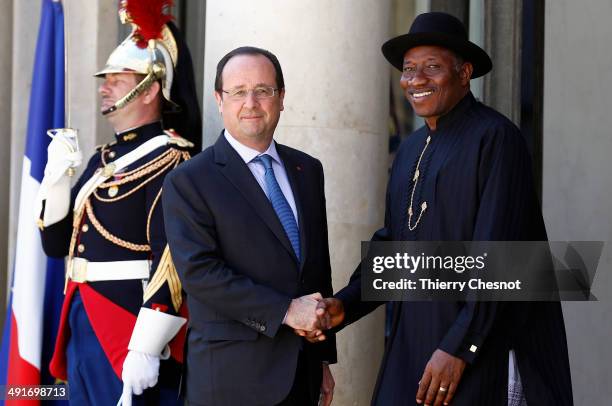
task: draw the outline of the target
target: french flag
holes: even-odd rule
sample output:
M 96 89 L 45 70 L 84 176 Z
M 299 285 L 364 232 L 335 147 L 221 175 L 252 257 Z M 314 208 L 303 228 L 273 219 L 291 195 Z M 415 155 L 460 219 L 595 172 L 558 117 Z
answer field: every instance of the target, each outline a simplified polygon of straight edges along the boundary
M 39 232 L 36 225 L 35 200 L 42 179 L 47 157 L 47 147 L 51 139 L 46 134 L 47 129 L 64 127 L 64 23 L 62 6 L 59 1 L 42 0 L 42 12 L 37 41 L 32 83 L 25 154 L 23 162 L 16 247 L 11 291 L 0 351 L 0 385 L 36 385 L 53 384 L 54 380 L 48 371 L 49 362 L 52 354 L 63 297 L 64 260 L 47 258 L 42 249 Z M 7 400 L 5 404 L 38 404 L 40 401 Z

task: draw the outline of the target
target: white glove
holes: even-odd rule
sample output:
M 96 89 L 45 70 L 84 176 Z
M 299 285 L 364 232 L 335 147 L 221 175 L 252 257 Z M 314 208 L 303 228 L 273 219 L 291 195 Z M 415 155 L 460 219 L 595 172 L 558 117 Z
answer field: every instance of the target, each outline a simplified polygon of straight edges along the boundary
M 142 394 L 145 389 L 155 386 L 158 380 L 160 360 L 159 356 L 152 355 L 144 353 L 138 351 L 130 350 L 124 362 L 122 373 L 123 389 L 122 402 L 124 406 L 129 397 L 129 404 L 131 404 L 131 394 L 138 395 Z
M 44 177 L 41 183 L 36 200 L 36 211 L 35 215 L 38 220 L 42 209 L 42 202 L 46 201 L 44 214 L 42 220 L 44 226 L 49 226 L 63 219 L 68 213 L 70 209 L 70 189 L 71 185 L 70 178 L 68 171 L 81 165 L 82 161 L 82 153 L 78 149 L 76 135 L 69 135 L 76 133 L 59 131 L 56 130 L 47 149 L 47 164 L 45 168 Z M 51 137 L 52 130 L 48 132 Z
M 118 402 L 116 406 L 132 406 L 132 392 L 131 387 L 128 387 L 124 385 L 122 395 Z
M 45 168 L 45 178 L 50 185 L 55 184 L 61 177 L 66 176 L 68 168 L 75 168 L 81 165 L 82 161 L 82 154 L 76 143 L 76 138 L 61 132 L 55 134 L 47 149 L 47 164 Z

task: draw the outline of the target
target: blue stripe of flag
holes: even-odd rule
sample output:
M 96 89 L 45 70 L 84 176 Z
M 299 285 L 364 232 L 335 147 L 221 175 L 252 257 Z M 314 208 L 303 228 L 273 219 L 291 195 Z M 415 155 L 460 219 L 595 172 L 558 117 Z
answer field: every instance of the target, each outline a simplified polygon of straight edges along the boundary
M 64 17 L 61 3 L 50 0 L 42 0 L 42 10 L 35 54 L 26 139 L 25 155 L 31 162 L 30 176 L 41 183 L 47 158 L 47 149 L 50 139 L 46 134 L 47 129 L 64 127 Z M 48 370 L 56 335 L 63 297 L 64 264 L 62 259 L 47 258 L 43 322 L 43 340 L 41 366 L 41 384 L 55 383 Z M 11 317 L 11 308 L 9 304 L 0 350 L 0 385 L 7 383 L 8 357 Z M 68 404 L 63 402 L 47 402 L 51 404 Z M 9 301 L 12 302 L 12 293 Z

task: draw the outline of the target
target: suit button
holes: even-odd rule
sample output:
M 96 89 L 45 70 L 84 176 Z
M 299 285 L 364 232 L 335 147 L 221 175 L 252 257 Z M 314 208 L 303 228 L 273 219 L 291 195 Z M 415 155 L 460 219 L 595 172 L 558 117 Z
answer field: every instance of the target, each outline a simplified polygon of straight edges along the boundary
M 83 224 L 81 228 L 82 233 L 83 232 L 87 232 L 89 229 L 89 228 L 88 224 Z
M 111 159 L 115 158 L 116 154 L 116 152 L 115 151 L 111 151 L 109 154 L 109 158 Z
M 262 325 L 259 326 L 259 331 L 264 332 L 266 329 L 266 327 Z
M 85 247 L 84 244 L 80 244 L 77 246 L 77 250 L 79 253 L 83 253 L 85 251 Z

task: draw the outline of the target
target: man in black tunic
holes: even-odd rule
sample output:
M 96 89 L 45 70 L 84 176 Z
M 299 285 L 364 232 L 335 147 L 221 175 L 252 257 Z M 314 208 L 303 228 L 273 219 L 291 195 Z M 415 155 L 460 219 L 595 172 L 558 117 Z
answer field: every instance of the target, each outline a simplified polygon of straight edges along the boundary
M 188 149 L 201 141 L 201 118 L 195 90 L 190 53 L 167 8 L 160 3 L 143 0 L 121 1 L 119 14 L 122 22 L 132 24 L 132 32 L 112 53 L 103 69 L 95 75 L 103 79 L 99 87 L 102 114 L 115 130 L 114 142 L 98 147 L 71 191 L 70 178 L 82 159 L 72 131 L 57 130 L 49 146 L 48 160 L 39 196 L 39 224 L 44 251 L 51 257 L 68 257 L 64 300 L 50 372 L 56 379 L 67 380 L 70 387 L 70 403 L 76 405 L 115 405 L 120 398 L 123 405 L 180 405 L 179 390 L 186 328 L 181 328 L 186 312 L 181 286 L 168 247 L 161 204 L 162 184 L 166 175 L 189 156 Z
M 426 125 L 411 134 L 401 146 L 393 164 L 388 186 L 384 227 L 374 235 L 373 240 L 455 241 L 540 241 L 548 239 L 533 185 L 530 158 L 519 129 L 503 115 L 477 101 L 470 91 L 469 80 L 484 75 L 491 69 L 492 63 L 485 51 L 467 40 L 465 29 L 457 19 L 445 13 L 427 13 L 417 17 L 408 34 L 390 40 L 382 46 L 383 54 L 393 66 L 402 71 L 400 85 L 416 113 L 425 119 Z M 387 406 L 421 404 L 432 405 L 450 404 L 471 406 L 518 405 L 572 405 L 572 393 L 564 323 L 559 303 L 437 302 L 394 302 L 394 326 L 387 344 L 372 403 Z M 349 324 L 375 309 L 380 303 L 362 302 L 359 267 L 348 285 L 333 298 L 324 301 L 333 326 Z

